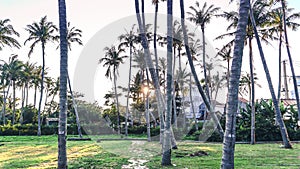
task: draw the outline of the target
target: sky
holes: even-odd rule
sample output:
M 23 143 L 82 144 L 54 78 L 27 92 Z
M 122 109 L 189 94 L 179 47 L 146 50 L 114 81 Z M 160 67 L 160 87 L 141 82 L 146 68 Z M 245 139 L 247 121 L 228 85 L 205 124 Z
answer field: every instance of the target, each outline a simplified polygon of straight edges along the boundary
M 76 77 L 81 77 L 80 72 L 75 73 L 82 60 L 78 59 L 83 57 L 86 49 L 92 46 L 96 49 L 98 44 L 94 44 L 93 39 L 102 33 L 106 30 L 114 35 L 114 29 L 119 30 L 130 29 L 130 27 L 124 27 L 124 25 L 113 25 L 127 18 L 134 18 L 135 13 L 134 0 L 111 0 L 107 1 L 91 0 L 84 1 L 72 0 L 66 0 L 67 10 L 67 19 L 72 25 L 82 30 L 83 34 L 82 40 L 85 46 L 72 45 L 72 50 L 69 54 L 69 69 L 71 80 L 77 82 Z M 0 19 L 4 19 L 9 18 L 13 26 L 21 35 L 18 39 L 22 46 L 29 34 L 23 29 L 29 24 L 39 21 L 41 17 L 47 15 L 49 21 L 51 21 L 58 26 L 58 1 L 48 0 L 0 0 Z M 96 62 L 92 66 L 97 66 L 95 74 L 84 74 L 81 76 L 92 76 L 93 81 L 89 81 L 85 83 L 91 83 L 94 85 L 87 85 L 88 90 L 93 90 L 95 99 L 102 105 L 104 101 L 103 96 L 112 86 L 111 82 L 104 77 L 105 69 Z M 210 43 L 215 48 L 219 48 L 227 41 L 216 41 L 214 38 L 224 32 L 228 23 L 223 19 L 213 19 L 211 23 L 206 27 L 206 37 Z M 59 50 L 55 50 L 57 44 L 53 44 L 49 43 L 46 47 L 46 66 L 49 67 L 49 75 L 55 77 L 59 77 Z M 254 44 L 255 71 L 258 75 L 259 83 L 262 87 L 257 89 L 256 94 L 256 98 L 270 98 L 267 85 L 256 46 Z M 266 57 L 271 73 L 274 86 L 276 92 L 277 84 L 277 78 L 275 78 L 278 73 L 277 66 L 277 43 L 275 42 L 273 46 L 268 46 L 264 47 Z M 296 74 L 300 75 L 300 59 L 298 55 L 300 52 L 300 44 L 299 40 L 300 34 L 299 30 L 296 32 L 289 31 L 289 37 L 292 55 L 296 64 Z M 18 54 L 21 59 L 26 61 L 28 59 L 27 55 L 29 50 L 28 44 L 20 49 L 14 49 L 6 48 L 0 52 L 1 59 L 7 60 L 11 54 Z M 210 4 L 212 3 L 217 6 L 226 11 L 236 9 L 236 4 L 229 5 L 228 1 L 220 0 L 214 0 L 207 2 Z M 36 62 L 41 63 L 41 50 L 37 47 L 30 59 L 31 62 Z M 289 0 L 289 6 L 295 8 L 295 12 L 300 10 L 300 0 Z M 179 17 L 180 13 L 179 1 L 174 1 L 174 15 Z M 148 0 L 146 3 L 146 12 L 151 14 L 154 10 L 154 6 Z M 249 70 L 247 59 L 248 53 L 246 48 L 244 56 L 243 70 Z M 102 45 L 106 43 L 101 41 L 95 55 L 99 55 L 99 60 L 102 56 L 103 49 Z M 166 3 L 161 3 L 159 14 L 166 14 Z M 184 3 L 187 12 L 188 7 L 195 4 L 195 0 L 189 0 Z M 283 57 L 287 58 L 285 50 L 283 50 Z M 108 29 L 112 26 L 116 26 L 118 28 Z M 116 43 L 116 40 L 112 39 L 112 42 Z M 90 65 L 86 65 L 87 70 Z M 107 47 L 112 44 L 106 44 Z

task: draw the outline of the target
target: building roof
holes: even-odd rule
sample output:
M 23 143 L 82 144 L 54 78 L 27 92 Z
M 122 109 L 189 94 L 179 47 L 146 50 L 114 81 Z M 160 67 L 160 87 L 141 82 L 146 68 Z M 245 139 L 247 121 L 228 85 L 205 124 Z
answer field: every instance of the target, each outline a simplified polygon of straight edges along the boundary
M 294 99 L 281 99 L 281 102 L 283 102 L 284 106 L 293 105 L 297 105 L 297 101 Z

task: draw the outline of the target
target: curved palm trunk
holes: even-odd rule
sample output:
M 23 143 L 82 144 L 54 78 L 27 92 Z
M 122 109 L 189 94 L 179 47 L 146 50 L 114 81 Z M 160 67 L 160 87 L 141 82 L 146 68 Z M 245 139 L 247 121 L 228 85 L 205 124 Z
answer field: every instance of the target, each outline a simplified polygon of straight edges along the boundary
M 195 68 L 193 64 L 193 61 L 189 46 L 187 31 L 185 25 L 185 17 L 184 8 L 184 4 L 183 0 L 180 0 L 181 16 L 181 22 L 182 30 L 184 38 L 184 43 L 187 56 L 191 71 L 195 82 L 199 92 L 206 106 L 210 112 L 213 121 L 217 128 L 221 138 L 223 138 L 224 132 L 218 118 L 217 117 L 214 111 L 212 105 L 211 107 L 210 102 L 204 92 L 201 85 L 196 72 Z
M 279 124 L 281 135 L 283 140 L 284 148 L 292 148 L 286 128 L 285 124 L 284 124 L 279 106 L 278 102 L 276 98 L 274 89 L 272 83 L 271 77 L 269 73 L 268 67 L 266 62 L 262 48 L 262 46 L 257 32 L 254 18 L 251 7 L 250 8 L 250 16 L 257 42 L 258 47 L 260 54 L 262 62 L 266 75 L 267 80 L 268 82 L 269 88 L 272 98 L 274 105 L 276 116 L 277 121 Z
M 278 70 L 279 68 L 278 77 L 278 98 L 277 96 L 278 102 L 280 102 L 281 96 L 281 82 L 282 80 L 281 75 L 281 71 L 282 67 L 281 69 L 282 65 L 281 67 L 282 57 L 282 51 L 281 53 L 282 49 L 282 33 L 280 30 L 279 45 L 279 59 Z
M 165 127 L 163 115 L 165 106 L 164 100 L 163 100 L 161 92 L 157 74 L 153 64 L 152 61 L 149 48 L 148 47 L 148 42 L 145 33 L 145 29 L 143 26 L 143 25 L 140 14 L 139 5 L 139 0 L 135 0 L 135 4 L 136 14 L 138 24 L 141 35 L 141 42 L 143 49 L 144 47 L 145 56 L 144 58 L 154 84 L 155 92 L 157 98 L 158 104 L 158 111 L 160 115 L 161 118 L 162 116 L 160 123 L 160 127 L 163 128 Z
M 198 125 L 195 111 L 194 106 L 192 95 L 192 75 L 190 75 L 190 86 L 189 84 L 190 90 L 190 102 L 192 110 L 192 111 L 194 118 L 195 128 L 197 132 L 198 130 Z
M 42 70 L 41 85 L 40 97 L 38 111 L 38 130 L 37 135 L 40 136 L 41 136 L 41 108 L 43 96 L 44 83 L 44 79 L 45 63 L 45 44 L 46 43 L 42 42 Z
M 76 120 L 78 135 L 79 133 L 80 138 L 82 138 L 81 126 L 80 123 L 79 116 L 77 108 L 77 106 L 73 93 L 71 86 L 69 75 L 68 73 L 67 75 L 67 79 L 70 92 L 72 99 L 73 107 L 75 112 Z
M 68 53 L 67 32 L 66 10 L 66 7 L 65 0 L 58 0 L 59 6 L 59 18 L 60 46 L 60 57 L 61 55 L 60 64 L 60 103 L 59 105 L 60 109 L 59 118 L 58 139 L 58 167 L 56 168 L 64 169 L 68 168 L 67 159 L 66 143 L 67 129 L 67 88 L 68 66 Z
M 244 46 L 244 42 L 246 35 L 246 29 L 248 21 L 248 14 L 250 6 L 249 0 L 240 0 L 239 17 L 239 21 L 237 26 L 237 30 L 235 35 L 235 39 L 233 57 L 231 69 L 229 85 L 228 104 L 227 112 L 226 117 L 226 128 L 224 137 L 223 142 L 223 149 L 221 165 L 221 169 L 230 169 L 234 168 L 234 155 L 236 136 L 235 138 L 236 132 L 236 115 L 238 108 L 238 95 L 239 81 L 241 73 L 242 59 Z
M 293 63 L 293 62 L 290 51 L 288 37 L 287 33 L 286 20 L 286 15 L 285 10 L 286 6 L 285 4 L 285 0 L 281 0 L 283 13 L 284 29 L 284 34 L 286 43 L 286 47 L 289 60 L 291 70 L 292 74 L 293 83 L 295 92 L 295 95 L 297 103 L 298 117 L 298 121 L 300 121 L 300 111 L 299 111 L 300 109 L 299 94 L 298 90 L 296 77 L 294 68 Z
M 252 41 L 252 37 L 250 37 L 249 40 L 249 59 L 250 71 L 251 87 L 250 93 L 251 95 L 251 144 L 255 144 L 255 89 L 254 74 L 253 69 L 254 71 L 253 64 L 253 58 Z
M 126 104 L 126 110 L 125 125 L 125 135 L 127 138 L 128 134 L 128 123 L 129 107 L 129 102 L 130 86 L 131 79 L 132 67 L 132 42 L 130 42 L 130 54 L 129 58 L 130 56 L 129 61 L 129 70 L 128 85 L 127 97 Z
M 206 49 L 205 45 L 206 47 L 205 36 L 205 30 L 204 26 L 201 26 L 202 33 L 202 37 L 203 41 L 202 39 L 203 45 L 202 43 L 203 49 L 203 64 L 202 62 L 203 66 L 204 75 L 206 90 L 206 92 L 209 103 L 210 101 L 210 94 L 209 89 L 210 91 L 209 86 L 210 88 L 209 83 L 210 79 L 207 79 L 211 77 L 207 77 L 206 62 L 206 54 L 205 47 Z
M 3 106 L 2 110 L 3 120 L 3 125 L 7 124 L 6 123 L 5 119 L 6 109 L 6 102 L 9 91 L 11 84 L 10 86 L 10 82 L 9 82 L 7 91 L 5 91 L 5 87 L 3 87 Z

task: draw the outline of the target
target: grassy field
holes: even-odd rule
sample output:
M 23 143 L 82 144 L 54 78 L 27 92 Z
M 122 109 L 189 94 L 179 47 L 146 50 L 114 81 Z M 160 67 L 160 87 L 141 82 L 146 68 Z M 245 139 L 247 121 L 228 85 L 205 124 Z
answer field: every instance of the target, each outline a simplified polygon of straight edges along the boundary
M 161 168 L 160 163 L 161 158 L 160 151 L 160 145 L 156 142 L 151 142 L 123 140 L 105 141 L 97 143 L 97 137 L 93 137 L 93 141 L 68 141 L 68 160 L 69 168 L 80 169 L 98 168 L 105 169 L 121 169 L 123 165 L 129 164 L 128 160 L 136 159 L 147 160 L 145 165 L 151 169 L 157 169 Z M 27 168 L 55 168 L 57 163 L 57 136 L 44 136 L 40 137 L 32 136 L 10 136 L 10 137 L 0 137 L 0 168 L 6 169 Z M 279 144 L 258 144 L 256 145 L 236 144 L 235 163 L 236 168 L 251 169 L 255 168 L 268 169 L 277 169 L 281 168 L 290 169 L 300 169 L 300 144 L 294 144 L 291 150 L 282 149 Z M 215 169 L 219 168 L 222 154 L 222 144 L 186 142 L 178 142 L 178 150 L 172 151 L 172 160 L 173 166 L 163 168 L 184 169 L 197 169 L 202 168 L 207 169 Z M 200 151 L 205 151 L 208 155 L 192 157 L 190 155 Z

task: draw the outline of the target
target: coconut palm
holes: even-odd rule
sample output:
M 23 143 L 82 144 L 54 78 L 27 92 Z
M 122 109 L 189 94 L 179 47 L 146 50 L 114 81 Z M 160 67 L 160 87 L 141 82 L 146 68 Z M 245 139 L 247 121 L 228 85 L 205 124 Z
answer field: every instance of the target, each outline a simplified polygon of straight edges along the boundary
M 59 0 L 59 5 L 58 3 L 59 9 L 59 18 L 60 50 L 60 58 L 61 56 L 60 63 L 60 101 L 59 105 L 60 109 L 59 118 L 58 139 L 58 159 L 57 168 L 65 169 L 68 168 L 67 159 L 66 143 L 67 127 L 67 92 L 68 64 L 68 38 L 67 40 L 68 33 L 66 15 L 66 7 L 65 0 Z
M 223 141 L 223 152 L 221 164 L 221 168 L 224 169 L 234 168 L 234 157 L 236 128 L 235 123 L 236 125 L 236 113 L 238 109 L 238 93 L 239 81 L 241 73 L 242 57 L 243 55 L 244 43 L 246 36 L 246 29 L 248 22 L 248 14 L 250 6 L 249 0 L 240 0 L 239 16 L 239 20 L 237 24 L 237 29 L 236 33 L 233 53 L 233 57 L 230 75 L 229 85 L 228 106 L 226 116 L 226 124 L 225 133 Z
M 72 43 L 76 43 L 80 45 L 83 45 L 82 40 L 80 39 L 82 36 L 82 31 L 79 29 L 70 26 L 70 22 L 68 22 L 67 27 L 67 35 L 68 49 L 71 51 L 72 48 L 71 47 Z M 74 97 L 71 85 L 70 77 L 68 72 L 67 77 L 68 85 L 70 92 L 72 100 L 72 105 L 74 109 L 76 120 L 77 127 L 78 133 L 80 137 L 81 139 L 82 137 L 82 135 L 80 122 L 78 113 L 77 109 L 77 105 Z
M 161 164 L 164 166 L 171 165 L 171 118 L 172 112 L 173 88 L 172 90 L 173 84 L 172 86 L 173 80 L 173 66 L 173 50 L 172 52 L 173 44 L 173 1 L 171 0 L 167 0 L 167 15 L 168 13 L 167 20 L 167 97 L 166 104 L 165 125 L 164 137 L 163 142 L 163 146 L 162 159 Z
M 3 115 L 3 126 L 5 123 L 6 105 L 7 97 L 9 93 L 9 91 L 11 84 L 12 80 L 11 79 L 12 76 L 11 75 L 12 70 L 11 67 L 13 65 L 12 63 L 16 61 L 17 55 L 13 55 L 9 58 L 9 62 L 8 63 L 2 60 L 1 61 L 5 64 L 1 65 L 1 80 L 3 96 L 2 117 Z M 6 88 L 7 86 L 7 90 Z
M 272 34 L 277 34 L 279 41 L 279 48 L 278 53 L 279 51 L 279 58 L 278 56 L 279 61 L 278 68 L 279 68 L 278 81 L 278 100 L 280 100 L 281 86 L 281 74 L 282 50 L 282 43 L 284 40 L 283 35 L 284 29 L 283 24 L 283 12 L 281 8 L 274 8 L 270 13 L 270 20 L 267 21 L 266 26 L 271 27 L 267 30 Z M 286 26 L 294 31 L 296 31 L 300 24 L 294 22 L 295 19 L 300 18 L 300 13 L 291 13 L 293 10 L 293 8 L 287 8 L 286 11 Z
M 148 67 L 154 86 L 155 90 L 155 94 L 157 98 L 158 106 L 158 111 L 160 115 L 161 119 L 160 123 L 160 127 L 162 128 L 164 124 L 164 118 L 162 117 L 164 113 L 165 104 L 160 90 L 159 80 L 151 58 L 150 50 L 149 50 L 147 38 L 145 32 L 145 26 L 143 25 L 140 13 L 139 4 L 139 0 L 135 0 L 135 8 L 138 25 L 141 35 L 141 43 L 145 53 L 145 62 Z
M 287 25 L 286 8 L 286 2 L 285 0 L 281 0 L 282 10 L 283 16 L 283 22 L 284 34 L 286 46 L 288 56 L 291 70 L 292 74 L 293 83 L 295 92 L 295 95 L 297 103 L 297 109 L 300 110 L 299 94 L 298 89 L 296 77 L 294 68 L 293 63 L 293 62 L 290 50 L 288 37 L 287 30 Z M 300 122 L 300 111 L 298 111 L 298 119 Z M 299 12 L 297 18 L 299 18 L 300 16 Z
M 183 33 L 183 37 L 184 41 L 186 54 L 187 56 L 191 71 L 191 75 L 192 74 L 194 78 L 194 82 L 195 82 L 199 92 L 206 106 L 211 113 L 212 119 L 214 123 L 217 127 L 219 133 L 222 138 L 223 138 L 224 133 L 219 121 L 208 99 L 203 90 L 196 72 L 193 62 L 192 51 L 190 48 L 189 38 L 188 35 L 185 24 L 185 19 L 184 4 L 183 0 L 180 1 L 181 17 L 181 24 Z
M 117 122 L 118 134 L 120 134 L 120 120 L 119 103 L 117 90 L 117 86 L 116 82 L 117 80 L 118 70 L 119 66 L 124 62 L 123 60 L 128 56 L 123 55 L 122 57 L 122 53 L 125 52 L 124 49 L 120 48 L 117 48 L 117 49 L 113 46 L 109 47 L 105 47 L 104 49 L 105 53 L 105 56 L 99 60 L 99 63 L 103 63 L 103 66 L 107 67 L 107 69 L 105 75 L 105 76 L 111 80 L 113 80 L 114 86 L 115 97 L 116 101 L 117 115 Z
M 260 54 L 262 62 L 266 75 L 267 80 L 268 82 L 269 88 L 272 98 L 274 105 L 276 116 L 277 121 L 279 125 L 281 134 L 283 140 L 284 148 L 292 148 L 292 146 L 290 142 L 286 127 L 283 121 L 277 98 L 276 98 L 272 82 L 271 78 L 266 61 L 264 55 L 264 51 L 263 53 L 262 47 L 258 34 L 256 27 L 255 19 L 253 13 L 251 6 L 250 8 L 250 17 L 253 28 L 257 42 L 258 47 Z
M 13 102 L 12 121 L 12 125 L 16 124 L 15 123 L 15 119 L 16 105 L 16 88 L 17 82 L 20 78 L 20 75 L 23 70 L 23 62 L 17 59 L 14 59 L 11 63 L 10 61 L 8 73 L 9 73 L 9 78 L 11 82 L 13 91 Z
M 158 60 L 157 45 L 157 19 L 159 4 L 160 1 L 158 0 L 152 0 L 152 2 L 155 6 L 155 16 L 154 25 L 153 40 L 154 54 L 155 58 L 155 62 L 157 77 L 159 77 L 158 71 L 159 67 Z M 165 0 L 161 0 L 161 2 L 167 1 Z
M 44 83 L 45 63 L 45 48 L 48 41 L 53 42 L 58 40 L 58 36 L 54 34 L 57 30 L 57 27 L 51 22 L 47 22 L 47 16 L 45 16 L 41 18 L 40 22 L 35 22 L 30 25 L 29 25 L 24 29 L 29 32 L 29 37 L 24 43 L 25 46 L 27 42 L 33 41 L 33 42 L 30 46 L 30 50 L 28 54 L 30 57 L 34 50 L 35 46 L 39 43 L 41 43 L 42 51 L 42 71 L 40 85 L 40 97 L 38 111 L 38 130 L 37 135 L 40 136 L 41 134 L 41 106 L 43 97 Z
M 131 80 L 132 66 L 132 56 L 134 47 L 134 43 L 137 43 L 138 41 L 138 36 L 136 35 L 135 28 L 135 24 L 134 24 L 129 32 L 126 29 L 126 33 L 118 37 L 121 42 L 119 46 L 123 47 L 121 46 L 129 47 L 129 54 L 130 52 L 129 59 L 129 70 L 128 85 L 127 94 L 126 107 L 125 124 L 125 135 L 127 138 L 128 134 L 128 122 L 129 106 L 129 102 L 130 84 Z
M 206 71 L 206 59 L 205 44 L 206 46 L 205 37 L 205 28 L 206 24 L 210 23 L 211 20 L 214 15 L 220 8 L 218 7 L 214 7 L 214 5 L 207 6 L 207 5 L 206 1 L 201 9 L 200 4 L 198 1 L 195 3 L 196 7 L 192 6 L 190 6 L 190 10 L 191 8 L 192 12 L 187 12 L 190 16 L 188 19 L 201 27 L 202 35 L 202 44 L 203 56 L 202 58 L 204 75 L 205 81 L 205 85 L 208 86 L 208 81 Z M 210 88 L 206 87 L 206 93 L 209 100 L 210 100 L 209 89 Z
M 255 96 L 254 75 L 253 56 L 252 41 L 254 37 L 254 34 L 252 25 L 249 17 L 247 27 L 247 32 L 245 42 L 245 44 L 248 44 L 249 50 L 249 60 L 250 78 L 252 82 L 251 89 L 251 116 L 251 120 L 253 125 L 251 128 L 251 133 L 253 133 L 251 139 L 251 144 L 255 143 L 254 133 L 255 125 L 254 127 L 255 117 L 254 119 L 255 113 Z M 269 7 L 269 5 L 265 0 L 261 1 L 257 0 L 253 3 L 253 8 L 255 20 L 257 25 L 259 29 L 259 34 L 263 41 L 267 43 L 268 45 L 268 39 L 272 39 L 274 38 L 270 35 L 272 34 L 267 34 L 266 30 L 262 28 L 265 26 L 265 25 L 268 15 L 267 7 Z M 223 14 L 217 15 L 223 17 L 227 20 L 232 22 L 230 24 L 227 28 L 227 30 L 229 30 L 237 27 L 238 19 L 238 13 L 236 12 L 224 12 Z M 230 32 L 217 37 L 216 39 L 221 39 L 226 36 L 233 36 L 235 32 Z M 226 43 L 225 47 L 231 47 L 234 40 L 232 40 L 227 44 Z
M 15 47 L 20 48 L 21 45 L 19 43 L 14 37 L 15 36 L 19 37 L 19 33 L 16 31 L 15 30 L 11 24 L 9 24 L 10 20 L 8 19 L 3 19 L 5 20 L 0 20 L 0 50 L 2 50 L 4 46 Z

